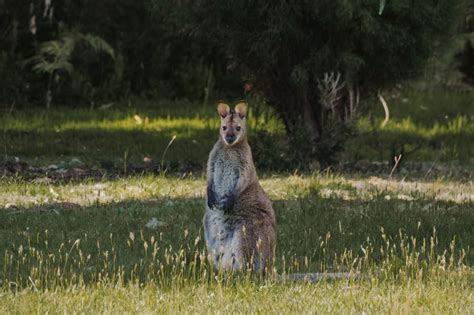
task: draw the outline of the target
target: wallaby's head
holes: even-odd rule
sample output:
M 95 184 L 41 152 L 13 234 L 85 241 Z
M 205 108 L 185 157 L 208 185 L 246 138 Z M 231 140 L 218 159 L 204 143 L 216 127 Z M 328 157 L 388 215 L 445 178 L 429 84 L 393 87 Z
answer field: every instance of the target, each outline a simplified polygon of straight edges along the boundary
M 229 105 L 224 103 L 219 103 L 217 109 L 219 114 L 221 118 L 221 122 L 220 133 L 222 141 L 227 145 L 231 146 L 240 142 L 245 139 L 246 133 L 246 128 L 245 121 L 246 123 L 247 106 L 245 102 L 240 102 L 235 106 L 234 110 L 231 110 Z

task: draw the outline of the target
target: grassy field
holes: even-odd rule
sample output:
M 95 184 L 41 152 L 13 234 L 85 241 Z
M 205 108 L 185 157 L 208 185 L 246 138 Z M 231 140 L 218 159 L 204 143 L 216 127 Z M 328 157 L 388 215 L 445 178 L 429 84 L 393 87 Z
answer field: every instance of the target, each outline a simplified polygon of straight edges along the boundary
M 273 200 L 279 223 L 276 278 L 254 279 L 247 273 L 233 277 L 214 275 L 207 261 L 200 220 L 204 211 L 204 178 L 183 179 L 153 175 L 63 184 L 37 184 L 17 179 L 4 179 L 0 185 L 0 203 L 5 209 L 0 212 L 0 248 L 2 252 L 1 271 L 0 312 L 22 313 L 27 312 L 174 312 L 214 312 L 218 311 L 257 312 L 308 312 L 318 310 L 328 312 L 417 312 L 464 313 L 474 309 L 474 279 L 472 246 L 474 242 L 472 204 L 474 189 L 471 183 L 441 180 L 433 182 L 404 182 L 379 178 L 348 178 L 326 174 L 316 176 L 282 175 L 262 178 L 262 184 Z M 316 284 L 287 281 L 281 276 L 297 272 L 342 272 L 351 274 L 347 279 L 322 281 Z
M 53 294 L 49 292 L 36 292 L 29 289 L 14 297 L 1 299 L 0 310 L 4 313 L 65 313 L 122 313 L 137 314 L 162 313 L 168 314 L 185 313 L 253 313 L 282 314 L 321 313 L 382 313 L 399 314 L 422 313 L 447 314 L 468 314 L 473 312 L 472 291 L 465 286 L 454 284 L 413 284 L 395 285 L 385 284 L 323 283 L 316 285 L 301 284 L 287 285 L 274 284 L 258 285 L 248 282 L 232 286 L 212 285 L 189 285 L 167 290 L 152 285 L 140 286 L 136 285 L 120 286 L 99 285 L 93 287 L 58 290 Z
M 255 107 L 250 120 L 253 146 L 262 184 L 273 202 L 278 222 L 278 247 L 275 272 L 263 280 L 246 272 L 236 275 L 215 274 L 207 259 L 201 224 L 205 201 L 205 175 L 201 172 L 209 150 L 216 138 L 217 119 L 213 109 L 184 103 L 179 106 L 144 104 L 105 109 L 36 110 L 16 108 L 0 117 L 4 164 L 10 168 L 0 180 L 0 313 L 250 313 L 474 313 L 474 187 L 472 182 L 474 135 L 472 92 L 435 93 L 407 92 L 387 97 L 391 111 L 391 121 L 381 129 L 382 109 L 372 110 L 372 118 L 359 119 L 360 136 L 351 140 L 340 159 L 353 169 L 304 175 L 296 171 L 273 171 L 285 167 L 284 149 L 279 155 L 270 149 L 285 142 L 281 124 L 263 108 Z M 305 272 L 342 275 L 342 279 L 324 278 L 316 283 L 288 280 L 289 275 Z M 399 172 L 390 176 L 390 156 L 401 143 L 409 153 Z
M 18 104 L 10 113 L 11 108 L 4 107 L 0 118 L 3 134 L 0 138 L 0 147 L 3 155 L 10 158 L 17 157 L 31 165 L 52 165 L 67 168 L 74 164 L 81 166 L 95 167 L 112 172 L 123 172 L 165 166 L 170 170 L 184 172 L 203 169 L 209 151 L 217 137 L 218 116 L 213 105 L 205 106 L 183 102 L 179 103 L 165 102 L 160 104 L 140 102 L 136 104 L 131 102 L 127 104 L 117 104 L 106 109 L 72 109 L 46 110 L 39 108 L 21 109 Z M 402 90 L 387 93 L 386 98 L 389 105 L 391 118 L 385 126 L 381 127 L 384 116 L 380 102 L 370 101 L 365 105 L 367 113 L 358 122 L 359 135 L 350 139 L 340 157 L 341 167 L 347 165 L 351 172 L 355 170 L 377 174 L 390 172 L 394 155 L 404 155 L 398 170 L 410 174 L 416 171 L 418 175 L 427 173 L 466 178 L 474 169 L 474 124 L 473 117 L 474 91 L 425 91 Z M 292 171 L 295 167 L 287 159 L 288 151 L 283 124 L 267 109 L 257 104 L 252 104 L 250 118 L 250 138 L 257 166 L 264 170 Z M 173 143 L 164 157 L 165 149 L 175 136 Z

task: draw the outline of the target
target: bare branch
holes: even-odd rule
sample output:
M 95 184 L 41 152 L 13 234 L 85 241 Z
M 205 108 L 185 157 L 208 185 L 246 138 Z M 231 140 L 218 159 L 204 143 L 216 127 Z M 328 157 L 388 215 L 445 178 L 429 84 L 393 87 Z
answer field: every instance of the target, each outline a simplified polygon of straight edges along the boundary
M 382 128 L 386 125 L 389 120 L 390 117 L 389 110 L 388 106 L 385 100 L 379 92 L 378 97 L 384 109 L 385 114 L 385 118 L 381 125 L 381 129 Z
M 340 72 L 336 74 L 333 72 L 329 73 L 325 73 L 323 79 L 318 81 L 318 87 L 320 94 L 320 101 L 324 108 L 330 111 L 332 118 L 335 118 L 337 111 L 337 107 L 340 101 L 341 97 L 340 92 L 345 86 L 345 82 L 340 82 L 341 76 Z

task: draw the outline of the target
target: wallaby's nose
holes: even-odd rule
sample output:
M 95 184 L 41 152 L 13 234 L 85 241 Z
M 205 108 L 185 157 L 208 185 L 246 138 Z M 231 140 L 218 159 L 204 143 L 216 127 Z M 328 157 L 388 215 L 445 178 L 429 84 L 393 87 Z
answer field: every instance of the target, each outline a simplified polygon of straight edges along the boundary
M 229 134 L 225 136 L 226 141 L 228 144 L 232 144 L 235 140 L 236 138 L 234 134 Z

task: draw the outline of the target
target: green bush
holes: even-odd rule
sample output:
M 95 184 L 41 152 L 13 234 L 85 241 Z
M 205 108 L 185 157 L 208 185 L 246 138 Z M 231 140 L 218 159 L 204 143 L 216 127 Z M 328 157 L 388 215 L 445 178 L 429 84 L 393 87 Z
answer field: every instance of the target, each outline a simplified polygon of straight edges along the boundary
M 409 0 L 391 1 L 382 7 L 385 1 L 375 0 L 353 1 L 300 1 L 296 2 L 235 0 L 231 1 L 216 1 L 202 0 L 189 5 L 188 16 L 195 19 L 186 23 L 190 31 L 199 38 L 212 38 L 215 46 L 232 57 L 232 61 L 240 71 L 240 75 L 256 90 L 263 92 L 269 105 L 275 108 L 283 121 L 297 157 L 304 164 L 317 160 L 324 165 L 332 163 L 336 152 L 342 148 L 345 140 L 351 135 L 352 121 L 358 110 L 358 100 L 384 87 L 388 87 L 403 79 L 417 75 L 430 55 L 436 43 L 451 31 L 462 1 L 436 0 L 413 1 Z

